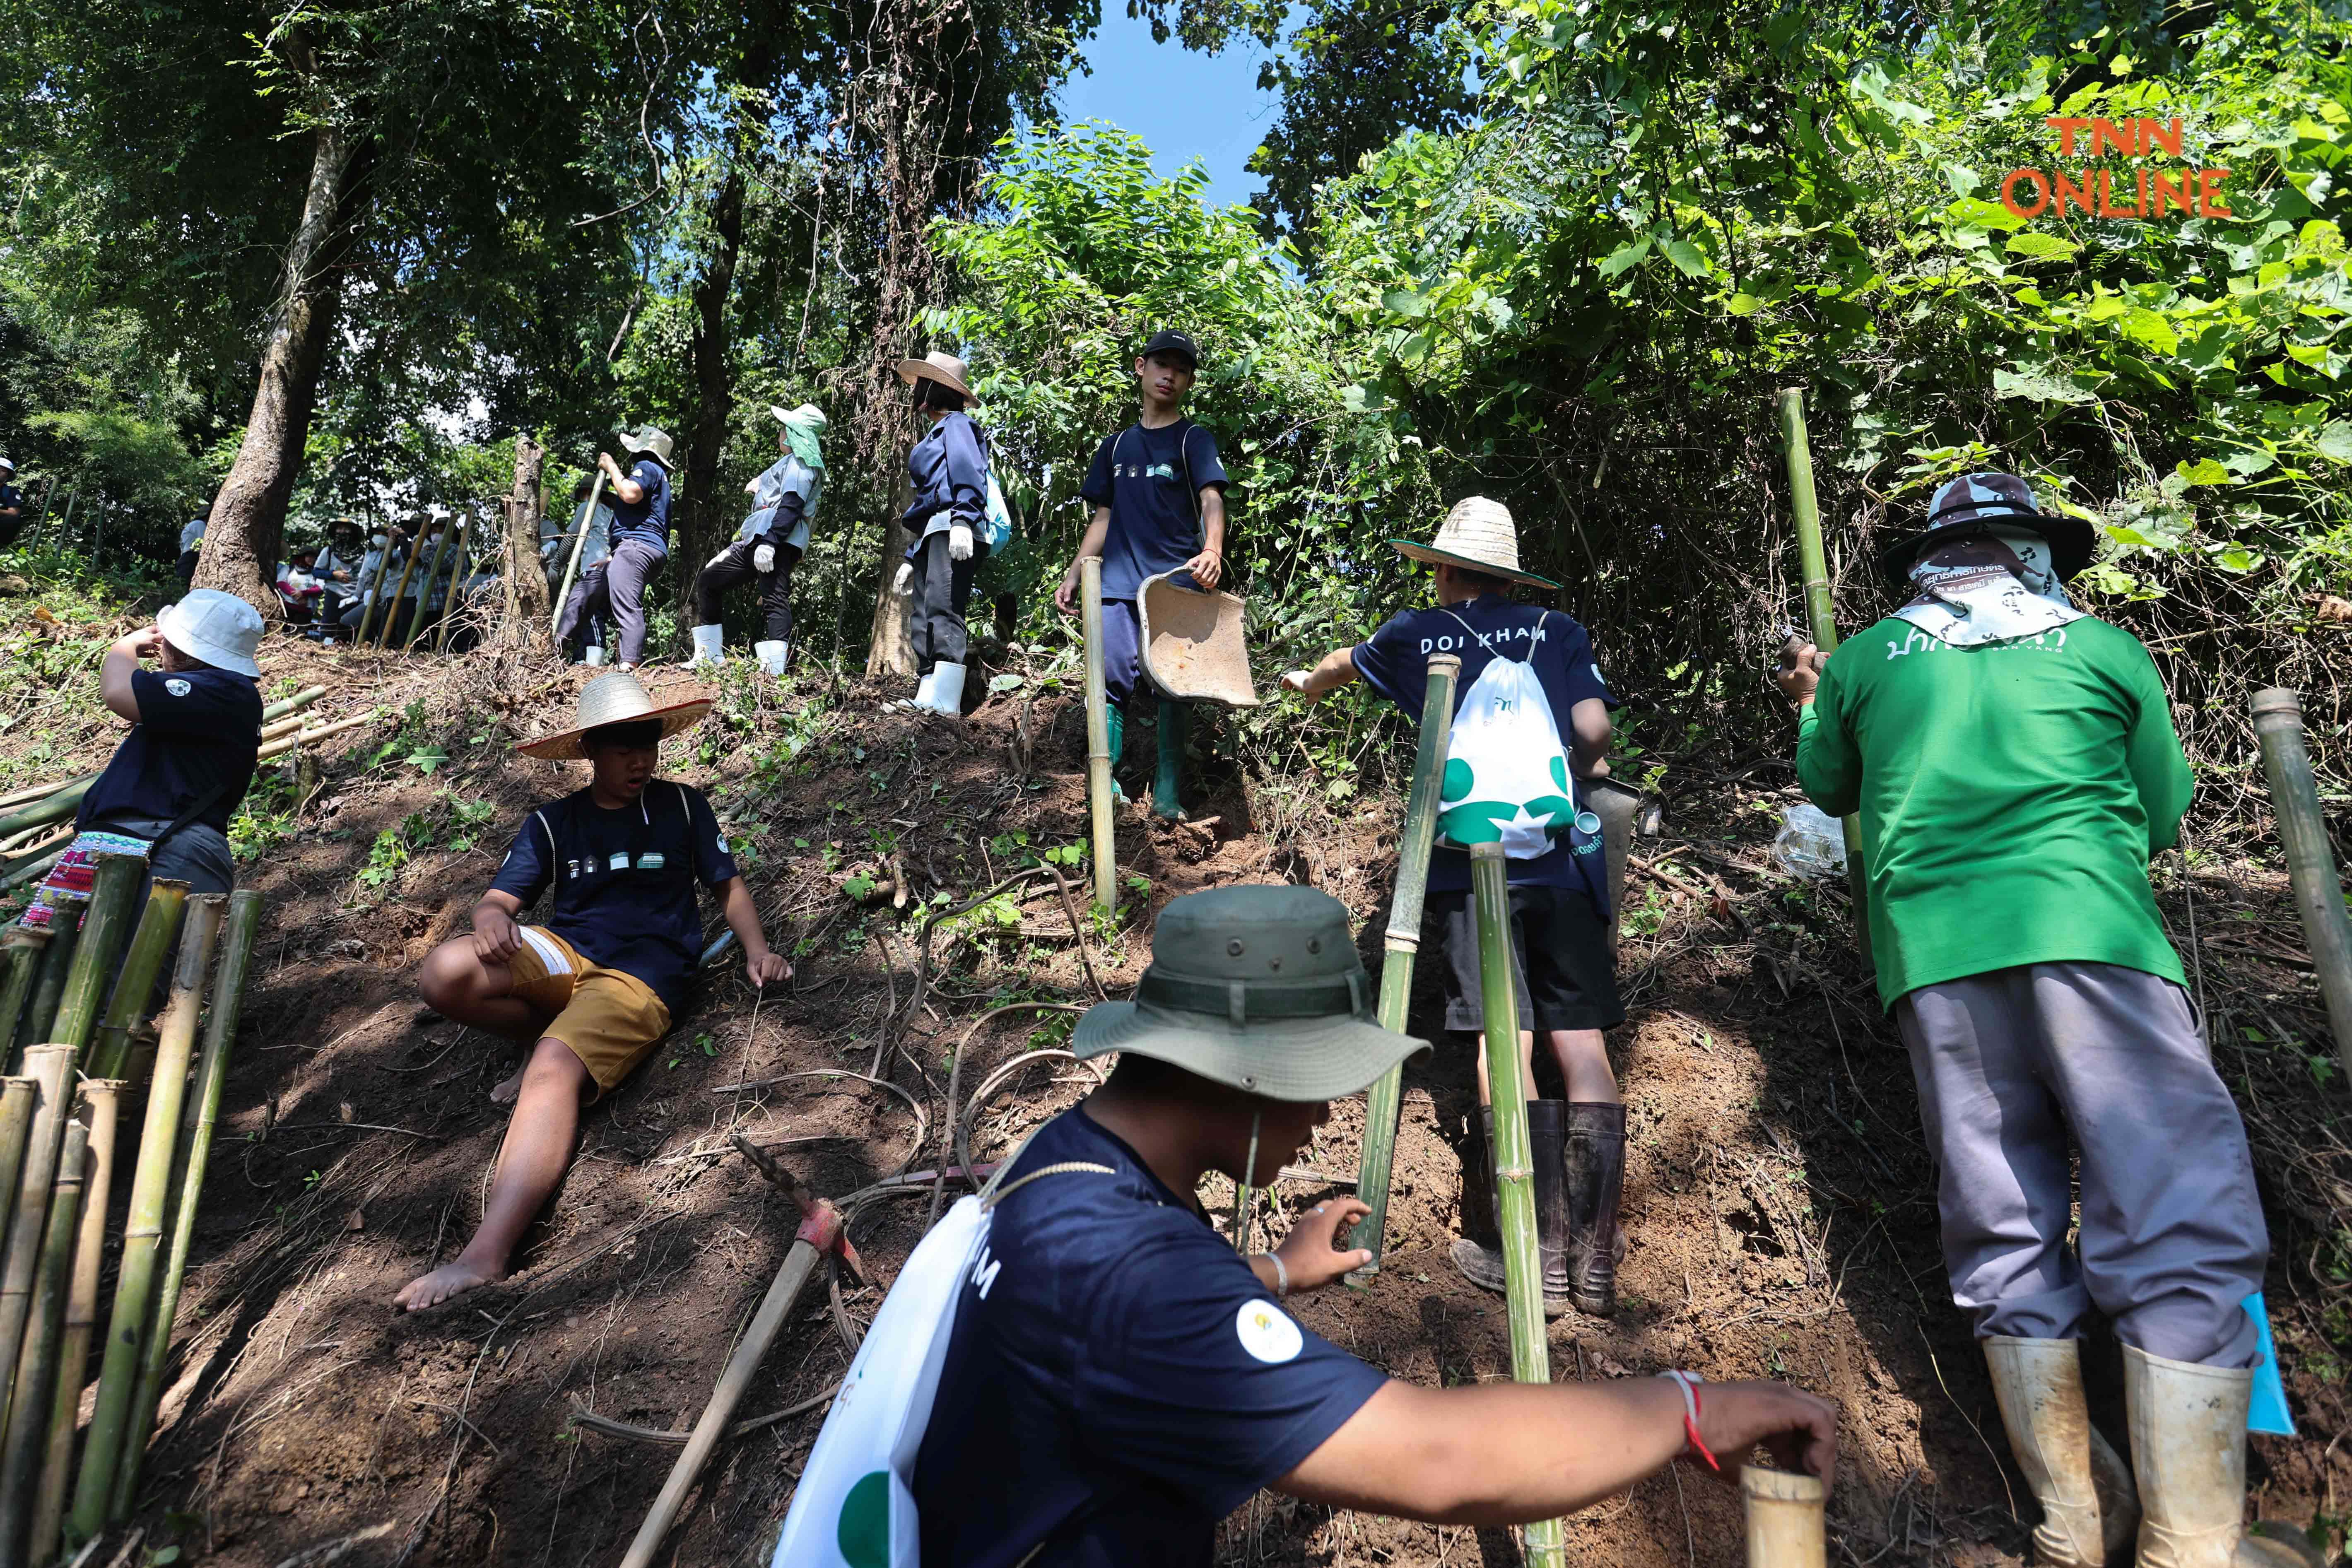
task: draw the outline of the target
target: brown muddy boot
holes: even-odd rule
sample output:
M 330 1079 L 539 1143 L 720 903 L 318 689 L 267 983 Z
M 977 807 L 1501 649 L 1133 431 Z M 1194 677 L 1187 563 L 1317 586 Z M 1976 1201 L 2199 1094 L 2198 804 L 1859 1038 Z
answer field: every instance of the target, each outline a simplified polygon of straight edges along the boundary
M 1569 1206 L 1564 1180 L 1562 1101 L 1539 1100 L 1528 1102 L 1529 1135 L 1542 1279 L 1543 1310 L 1547 1318 L 1561 1317 L 1571 1306 L 1567 1244 Z M 1475 1158 L 1465 1164 L 1462 1212 L 1465 1237 L 1453 1243 L 1450 1255 L 1457 1269 L 1475 1286 L 1500 1294 L 1506 1290 L 1506 1268 L 1500 1243 L 1493 1176 L 1493 1115 L 1490 1108 L 1479 1112 L 1480 1137 Z
M 1565 1161 L 1569 1214 L 1567 1257 L 1572 1301 L 1579 1311 L 1602 1317 L 1612 1315 L 1616 1306 L 1615 1269 L 1620 1247 L 1618 1225 L 1624 1164 L 1624 1106 L 1600 1102 L 1569 1102 L 1566 1107 Z

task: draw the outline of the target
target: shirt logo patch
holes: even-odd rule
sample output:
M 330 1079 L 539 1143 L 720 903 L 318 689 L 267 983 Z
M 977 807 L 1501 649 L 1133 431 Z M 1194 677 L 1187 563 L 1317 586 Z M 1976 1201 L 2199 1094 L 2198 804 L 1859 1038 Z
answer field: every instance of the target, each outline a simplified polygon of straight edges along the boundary
M 1271 1303 L 1260 1300 L 1244 1302 L 1237 1312 L 1234 1328 L 1244 1350 L 1255 1360 L 1269 1364 L 1279 1364 L 1294 1360 L 1303 1349 L 1303 1335 L 1296 1321 Z
M 192 684 L 185 679 L 175 678 L 166 679 L 164 683 L 166 690 L 173 697 L 187 697 L 192 689 Z
M 641 870 L 659 870 L 666 865 L 666 857 L 659 852 L 646 852 L 638 857 L 637 868 Z
M 609 858 L 607 868 L 615 871 L 628 869 L 630 864 L 629 856 L 625 852 L 613 852 Z

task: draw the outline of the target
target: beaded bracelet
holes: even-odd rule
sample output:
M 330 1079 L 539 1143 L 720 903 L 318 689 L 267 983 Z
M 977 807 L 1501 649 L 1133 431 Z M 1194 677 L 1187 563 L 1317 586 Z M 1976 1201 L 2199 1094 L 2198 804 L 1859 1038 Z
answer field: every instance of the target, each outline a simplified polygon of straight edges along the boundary
M 1702 1405 L 1697 1386 L 1704 1381 L 1698 1374 L 1680 1370 L 1670 1370 L 1658 1374 L 1675 1383 L 1682 1394 L 1685 1408 L 1685 1429 L 1686 1443 L 1685 1454 L 1694 1452 L 1719 1474 L 1722 1470 L 1721 1464 L 1702 1440 L 1697 1424 Z

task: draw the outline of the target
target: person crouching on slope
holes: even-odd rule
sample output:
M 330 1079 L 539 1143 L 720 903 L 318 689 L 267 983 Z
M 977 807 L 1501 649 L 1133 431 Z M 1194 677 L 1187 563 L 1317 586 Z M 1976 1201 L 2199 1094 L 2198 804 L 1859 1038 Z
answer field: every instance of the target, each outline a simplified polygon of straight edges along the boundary
M 2193 786 L 2157 668 L 2137 638 L 2071 605 L 2063 585 L 2091 560 L 2089 524 L 2043 512 L 2022 479 L 1973 472 L 1937 489 L 1926 524 L 1883 552 L 1880 567 L 1908 601 L 1824 660 L 1810 644 L 1784 654 L 1778 684 L 1800 707 L 1799 779 L 1812 802 L 1833 816 L 1860 813 L 1876 984 L 1908 1049 L 1939 1183 L 1942 1241 L 1954 1302 L 1974 1319 L 2011 1448 L 2043 1509 L 2034 1554 L 2050 1568 L 2102 1568 L 2137 1550 L 2140 1568 L 2252 1568 L 2305 1561 L 2281 1542 L 2242 1533 L 2248 1405 L 2259 1332 L 2243 1302 L 2263 1285 L 2268 1242 L 2242 1120 L 2213 1065 L 2146 876 L 2151 853 L 2173 845 Z M 2122 1340 L 2134 1475 L 2089 1423 L 2078 1346 L 2095 1304 Z M 2074 1242 L 2070 1137 L 2081 1171 L 2080 1238 Z
M 698 883 L 712 891 L 745 954 L 745 975 L 754 987 L 790 980 L 792 964 L 769 948 L 755 908 L 705 796 L 691 786 L 654 777 L 660 741 L 695 722 L 712 706 L 708 700 L 657 705 L 632 674 L 615 671 L 591 681 L 581 695 L 576 727 L 517 748 L 529 757 L 586 759 L 593 770 L 587 787 L 536 808 L 524 820 L 491 886 L 472 911 L 472 934 L 446 941 L 425 958 L 419 982 L 424 1001 L 450 1019 L 511 1038 L 529 1053 L 521 1069 L 492 1091 L 493 1100 L 515 1105 L 480 1226 L 457 1258 L 411 1281 L 394 1299 L 410 1311 L 434 1306 L 506 1274 L 516 1244 L 561 1181 L 572 1152 L 581 1106 L 614 1089 L 667 1034 L 683 1005 L 698 959 L 702 927 L 694 890 Z M 543 924 L 522 925 L 517 918 L 551 889 L 553 897 Z

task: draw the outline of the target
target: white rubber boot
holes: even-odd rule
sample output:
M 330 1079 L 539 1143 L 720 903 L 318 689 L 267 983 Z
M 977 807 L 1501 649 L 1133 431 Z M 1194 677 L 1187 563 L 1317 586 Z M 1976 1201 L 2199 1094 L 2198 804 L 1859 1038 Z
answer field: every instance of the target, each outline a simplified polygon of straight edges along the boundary
M 601 646 L 590 645 L 583 649 L 583 664 L 589 667 L 600 667 L 605 663 L 605 651 Z
M 912 699 L 893 700 L 884 704 L 886 710 L 922 710 L 929 709 L 937 679 L 937 668 L 933 671 L 926 672 L 919 677 L 918 689 Z
M 961 665 L 942 664 L 936 667 L 929 700 L 925 705 L 941 715 L 960 717 L 966 668 Z
M 1982 1343 L 2011 1448 L 2043 1511 L 2033 1535 L 2035 1561 L 2045 1568 L 2103 1568 L 2126 1562 L 2140 1518 L 2129 1468 L 2090 1421 L 2084 1394 L 2078 1341 L 1993 1337 Z
M 2303 1568 L 2320 1560 L 2279 1538 L 2245 1532 L 2242 1523 L 2245 1486 L 2246 1423 L 2253 1370 L 2220 1368 L 2157 1357 L 2126 1343 L 2123 1348 L 2131 1442 L 2143 1516 L 2137 1537 L 2139 1568 Z
M 788 642 L 781 640 L 764 640 L 755 644 L 755 654 L 763 671 L 770 676 L 780 677 L 784 673 L 788 656 Z
M 723 625 L 698 625 L 691 628 L 693 653 L 683 666 L 690 670 L 708 665 L 714 666 L 723 663 Z

